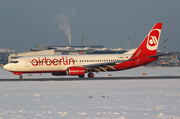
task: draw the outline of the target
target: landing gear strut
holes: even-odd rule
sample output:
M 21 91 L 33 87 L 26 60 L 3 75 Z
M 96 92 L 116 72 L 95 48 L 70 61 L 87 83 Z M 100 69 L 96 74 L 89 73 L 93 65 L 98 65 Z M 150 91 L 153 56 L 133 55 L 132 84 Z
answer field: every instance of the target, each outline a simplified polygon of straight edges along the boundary
M 78 74 L 79 78 L 84 78 L 84 75 L 79 75 Z
M 21 75 L 18 77 L 21 79 L 24 77 Z
M 88 78 L 93 78 L 94 76 L 94 74 L 93 73 L 89 73 L 88 76 Z

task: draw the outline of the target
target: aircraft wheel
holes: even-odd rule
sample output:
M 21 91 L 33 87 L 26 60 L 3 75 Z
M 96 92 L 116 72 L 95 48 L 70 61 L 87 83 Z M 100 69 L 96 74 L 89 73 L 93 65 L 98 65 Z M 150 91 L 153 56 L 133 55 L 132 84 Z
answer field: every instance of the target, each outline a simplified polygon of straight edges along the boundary
M 18 77 L 21 79 L 24 77 L 21 75 Z
M 84 75 L 79 75 L 79 78 L 84 78 Z
M 93 78 L 94 76 L 94 74 L 93 73 L 89 73 L 88 76 L 88 78 Z

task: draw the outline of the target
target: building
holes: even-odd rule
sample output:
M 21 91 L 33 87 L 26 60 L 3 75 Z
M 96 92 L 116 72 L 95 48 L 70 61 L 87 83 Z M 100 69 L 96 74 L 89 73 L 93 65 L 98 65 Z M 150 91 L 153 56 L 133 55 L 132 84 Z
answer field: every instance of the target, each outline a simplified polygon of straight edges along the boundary
M 15 50 L 13 49 L 4 48 L 0 48 L 0 66 L 2 66 L 7 63 L 8 63 L 8 58 L 9 54 L 14 53 L 15 53 Z
M 31 52 L 37 51 L 50 50 L 54 49 L 56 53 L 57 52 L 61 52 L 63 54 L 61 55 L 66 54 L 66 55 L 69 54 L 76 54 L 81 51 L 83 51 L 83 54 L 118 54 L 116 53 L 120 54 L 128 51 L 126 50 L 121 49 L 123 48 L 115 49 L 104 48 L 104 46 L 100 45 L 93 45 L 83 46 L 83 49 L 82 46 L 50 46 L 42 45 L 38 45 L 38 46 L 29 50 Z
M 180 55 L 177 51 L 177 53 L 174 53 L 171 55 L 160 56 L 157 61 L 151 62 L 153 63 L 148 64 L 148 66 L 152 66 L 163 67 L 176 67 L 180 66 Z M 164 52 L 158 51 L 157 55 L 158 54 L 162 54 Z
M 82 52 L 82 54 L 121 54 L 125 52 L 126 52 L 128 51 L 121 48 L 117 49 L 113 49 L 103 48 L 105 47 L 100 45 L 92 46 L 83 46 L 83 49 L 82 46 L 70 46 L 72 47 L 66 46 L 50 46 L 42 45 L 38 45 L 38 46 L 29 50 L 29 52 L 20 53 L 16 54 L 10 54 L 8 58 L 8 60 L 9 62 L 14 59 L 25 56 L 29 56 L 46 55 L 75 55 L 79 53 L 81 50 Z

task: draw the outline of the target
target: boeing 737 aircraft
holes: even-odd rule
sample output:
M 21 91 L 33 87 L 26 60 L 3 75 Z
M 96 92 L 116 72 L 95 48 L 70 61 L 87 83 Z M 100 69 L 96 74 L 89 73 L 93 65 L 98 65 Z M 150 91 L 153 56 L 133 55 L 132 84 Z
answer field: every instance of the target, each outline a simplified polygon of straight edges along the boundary
M 3 68 L 15 74 L 15 75 L 19 75 L 20 79 L 24 78 L 23 77 L 22 74 L 27 73 L 51 73 L 55 76 L 70 75 L 74 76 L 75 75 L 79 76 L 79 78 L 83 78 L 86 72 L 87 73 L 89 78 L 93 78 L 94 76 L 93 72 L 111 71 L 115 71 L 124 70 L 141 66 L 142 65 L 146 65 L 158 59 L 159 55 L 156 55 L 156 53 L 160 37 L 162 25 L 162 23 L 156 23 L 155 25 L 148 34 L 140 45 L 136 50 L 127 52 L 123 54 L 112 54 L 84 55 L 58 55 L 36 56 L 24 57 L 18 58 L 5 65 Z

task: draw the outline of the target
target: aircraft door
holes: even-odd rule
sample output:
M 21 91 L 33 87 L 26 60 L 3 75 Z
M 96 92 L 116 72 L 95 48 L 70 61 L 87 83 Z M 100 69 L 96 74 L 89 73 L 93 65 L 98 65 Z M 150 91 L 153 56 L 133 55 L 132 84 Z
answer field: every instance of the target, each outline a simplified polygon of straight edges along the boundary
M 27 58 L 24 59 L 25 63 L 25 67 L 29 67 L 30 66 L 29 61 L 29 59 Z

